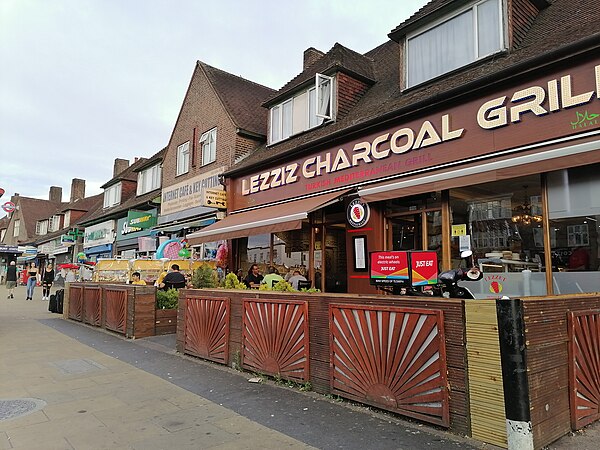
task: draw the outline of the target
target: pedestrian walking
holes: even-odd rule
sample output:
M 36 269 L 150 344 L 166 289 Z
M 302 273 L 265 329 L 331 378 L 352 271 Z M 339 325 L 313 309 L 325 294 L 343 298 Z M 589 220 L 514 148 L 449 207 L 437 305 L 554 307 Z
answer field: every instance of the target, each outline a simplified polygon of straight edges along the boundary
M 35 262 L 31 262 L 27 270 L 28 279 L 27 280 L 27 296 L 26 300 L 33 300 L 34 289 L 38 280 L 39 273 Z
M 42 279 L 43 295 L 42 300 L 49 300 L 51 288 L 54 281 L 55 276 L 55 272 L 52 264 L 50 262 L 46 267 L 43 272 Z
M 11 261 L 7 269 L 6 280 L 6 285 L 8 292 L 7 298 L 14 299 L 14 290 L 17 284 L 17 269 L 15 261 Z

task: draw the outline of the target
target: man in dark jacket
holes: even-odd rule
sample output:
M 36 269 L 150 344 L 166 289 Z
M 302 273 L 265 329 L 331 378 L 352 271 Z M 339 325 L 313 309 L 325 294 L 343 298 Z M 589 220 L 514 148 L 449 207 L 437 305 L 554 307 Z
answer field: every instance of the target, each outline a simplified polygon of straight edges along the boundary
M 6 285 L 8 292 L 7 298 L 13 299 L 14 295 L 13 291 L 16 286 L 17 282 L 17 269 L 15 261 L 11 261 L 7 269 L 7 275 L 6 279 L 7 281 Z
M 177 289 L 186 287 L 186 280 L 184 275 L 179 271 L 180 269 L 177 264 L 173 264 L 171 268 L 172 271 L 167 274 L 159 286 L 162 289 L 167 290 L 171 288 Z

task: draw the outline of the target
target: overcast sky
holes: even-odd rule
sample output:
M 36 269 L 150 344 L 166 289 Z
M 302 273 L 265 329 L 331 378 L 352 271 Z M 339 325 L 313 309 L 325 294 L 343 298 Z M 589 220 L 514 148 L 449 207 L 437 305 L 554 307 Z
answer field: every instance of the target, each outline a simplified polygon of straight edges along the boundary
M 137 156 L 148 157 L 167 145 L 187 87 L 197 60 L 277 90 L 302 70 L 303 51 L 310 46 L 326 52 L 337 42 L 354 50 L 363 53 L 386 41 L 388 33 L 425 4 L 427 0 L 224 0 L 217 1 L 186 0 L 0 0 L 0 186 L 6 190 L 1 205 L 15 192 L 28 197 L 47 198 L 50 185 L 63 187 L 63 200 L 68 200 L 72 177 L 86 179 L 86 195 L 101 193 L 100 186 L 111 178 L 114 158 L 132 159 Z

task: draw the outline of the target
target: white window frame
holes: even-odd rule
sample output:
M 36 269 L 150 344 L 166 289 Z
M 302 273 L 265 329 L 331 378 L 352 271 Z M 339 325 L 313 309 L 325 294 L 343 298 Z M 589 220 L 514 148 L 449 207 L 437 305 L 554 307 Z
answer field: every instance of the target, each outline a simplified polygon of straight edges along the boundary
M 103 208 L 109 208 L 120 204 L 121 198 L 121 183 L 119 182 L 109 187 L 104 190 L 104 204 Z
M 55 215 L 51 216 L 48 222 L 48 232 L 54 232 L 59 230 L 60 228 L 60 215 Z
M 334 78 L 318 73 L 315 76 L 315 83 L 304 91 L 297 93 L 292 97 L 285 100 L 270 108 L 270 123 L 269 144 L 274 144 L 285 140 L 294 135 L 322 125 L 325 121 L 334 119 Z M 306 121 L 306 128 L 294 132 L 293 127 L 294 119 L 295 101 L 305 101 L 307 114 Z M 319 111 L 319 104 L 321 103 L 323 88 L 324 85 L 329 85 L 327 103 L 329 112 Z M 314 111 L 311 111 L 310 104 L 311 93 L 314 93 Z M 284 125 L 289 124 L 289 134 L 284 133 Z M 290 110 L 290 117 L 284 116 L 284 112 Z
M 136 193 L 138 196 L 155 190 L 161 187 L 161 164 L 157 164 L 143 170 L 139 172 L 138 177 Z
M 216 149 L 217 131 L 216 127 L 202 134 L 199 140 L 201 146 L 202 162 L 202 167 L 216 161 Z
M 46 219 L 47 220 L 41 220 L 36 222 L 36 229 L 35 234 L 38 235 L 46 235 L 48 232 L 48 222 L 50 222 Z
M 506 49 L 506 33 L 504 25 L 505 21 L 503 4 L 505 0 L 496 0 L 499 10 L 498 14 L 500 23 L 498 27 L 499 37 L 499 49 L 488 54 L 483 55 L 479 55 L 478 24 L 477 7 L 489 0 L 478 0 L 467 5 L 462 8 L 457 10 L 452 13 L 429 24 L 425 27 L 407 35 L 406 38 L 406 48 L 404 60 L 406 88 L 411 88 L 430 81 L 465 66 L 464 65 L 439 74 L 427 79 L 412 83 L 409 76 L 409 66 L 410 40 L 415 38 L 444 23 L 449 22 L 469 10 L 473 10 L 473 24 L 474 52 L 473 59 L 466 65 L 470 64 Z
M 13 227 L 13 237 L 18 237 L 20 234 L 20 219 L 16 219 L 14 222 Z
M 65 212 L 64 217 L 63 228 L 69 227 L 70 225 L 70 219 L 71 211 L 69 210 Z
M 176 176 L 179 176 L 189 172 L 190 160 L 190 140 L 177 147 L 176 164 Z

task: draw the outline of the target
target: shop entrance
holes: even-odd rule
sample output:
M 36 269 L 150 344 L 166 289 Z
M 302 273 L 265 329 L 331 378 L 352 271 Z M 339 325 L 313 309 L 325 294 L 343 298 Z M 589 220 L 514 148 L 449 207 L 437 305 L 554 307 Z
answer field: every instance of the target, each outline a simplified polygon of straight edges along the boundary
M 348 293 L 347 279 L 346 234 L 346 222 L 344 206 L 341 202 L 323 209 L 314 213 L 313 218 L 314 246 L 314 286 L 325 292 Z

